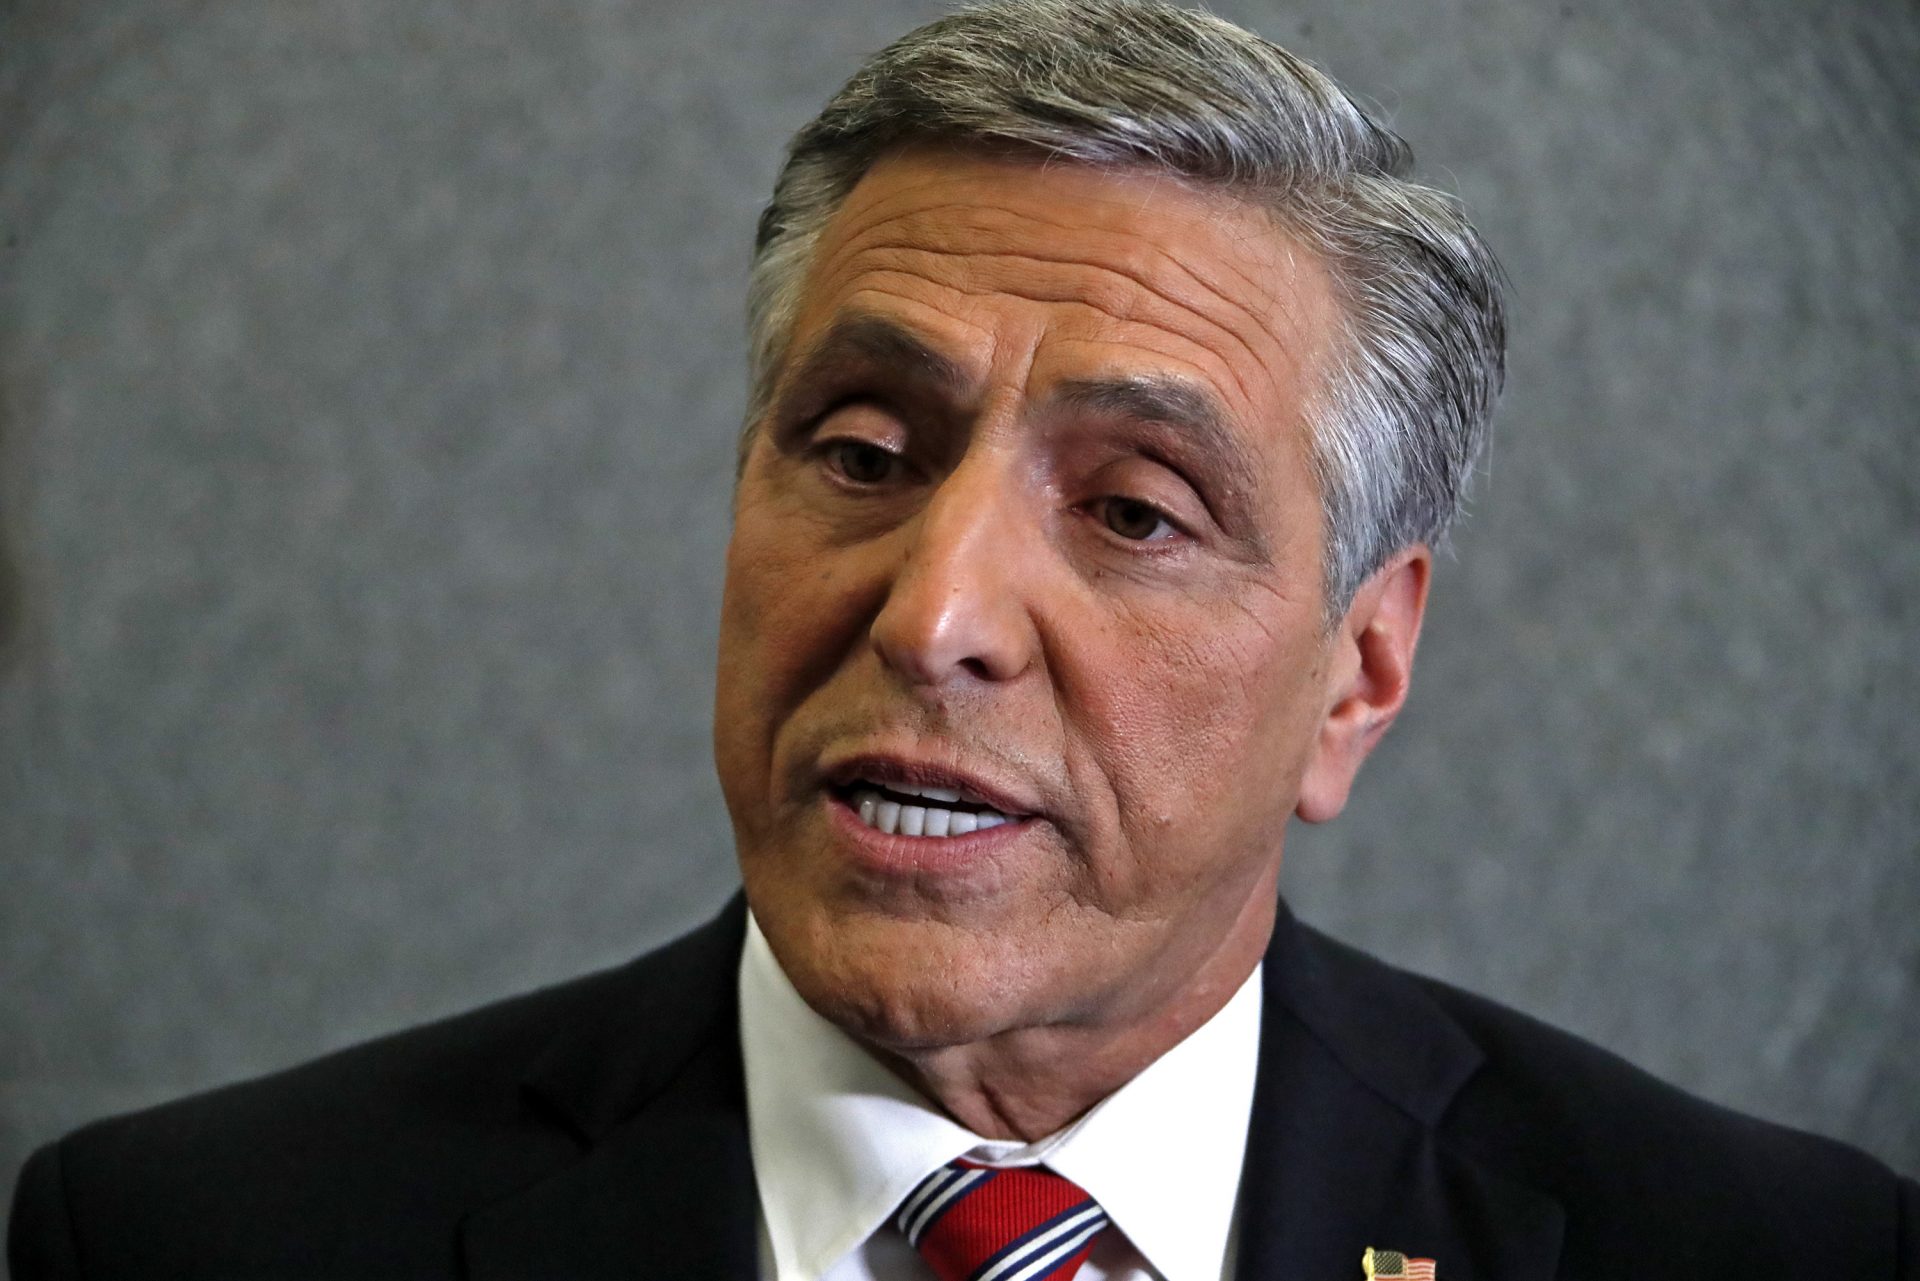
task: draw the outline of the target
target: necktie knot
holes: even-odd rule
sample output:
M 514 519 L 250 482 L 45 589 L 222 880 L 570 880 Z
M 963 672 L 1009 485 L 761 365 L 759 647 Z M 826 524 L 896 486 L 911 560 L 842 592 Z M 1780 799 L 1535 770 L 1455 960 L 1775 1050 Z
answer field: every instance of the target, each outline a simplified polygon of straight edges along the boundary
M 1109 1220 L 1095 1201 L 1074 1183 L 1041 1166 L 997 1170 L 958 1159 L 928 1177 L 904 1200 L 895 1222 L 942 1281 L 1066 1281 L 1076 1273 Z

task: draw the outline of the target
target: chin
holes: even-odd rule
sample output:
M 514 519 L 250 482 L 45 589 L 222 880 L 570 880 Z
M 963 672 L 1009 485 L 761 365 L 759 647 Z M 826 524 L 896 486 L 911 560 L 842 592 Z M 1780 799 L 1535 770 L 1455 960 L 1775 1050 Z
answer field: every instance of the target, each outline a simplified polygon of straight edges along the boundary
M 1038 977 L 1032 959 L 1004 939 L 929 919 L 909 919 L 878 911 L 837 911 L 814 904 L 792 912 L 773 906 L 765 912 L 755 903 L 755 915 L 777 960 L 800 995 L 816 1012 L 857 1039 L 881 1049 L 906 1053 L 974 1043 L 1016 1028 L 1047 1021 L 1028 986 Z

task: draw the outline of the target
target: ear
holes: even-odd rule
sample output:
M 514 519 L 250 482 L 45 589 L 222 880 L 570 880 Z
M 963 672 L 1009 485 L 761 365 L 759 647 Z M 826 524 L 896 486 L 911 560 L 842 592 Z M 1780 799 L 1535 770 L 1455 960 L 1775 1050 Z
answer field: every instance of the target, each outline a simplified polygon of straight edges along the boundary
M 1399 552 L 1362 584 L 1329 642 L 1327 706 L 1303 776 L 1295 813 L 1306 822 L 1330 821 L 1341 812 L 1362 763 L 1389 728 L 1406 699 L 1431 576 L 1432 554 L 1426 546 L 1418 543 Z

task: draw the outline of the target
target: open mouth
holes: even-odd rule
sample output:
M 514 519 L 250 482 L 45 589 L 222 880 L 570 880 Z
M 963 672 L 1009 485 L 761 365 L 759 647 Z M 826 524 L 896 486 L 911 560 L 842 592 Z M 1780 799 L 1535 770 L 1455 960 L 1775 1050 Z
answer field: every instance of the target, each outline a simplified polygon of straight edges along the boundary
M 1014 821 L 1014 817 L 963 795 L 959 790 L 894 782 L 883 785 L 863 778 L 833 790 L 865 825 L 886 834 L 934 838 L 962 836 Z

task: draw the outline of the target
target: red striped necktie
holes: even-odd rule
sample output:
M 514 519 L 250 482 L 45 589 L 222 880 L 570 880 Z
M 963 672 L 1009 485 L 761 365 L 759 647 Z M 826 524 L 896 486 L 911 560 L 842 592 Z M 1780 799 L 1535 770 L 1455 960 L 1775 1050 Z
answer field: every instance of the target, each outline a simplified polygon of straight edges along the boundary
M 1040 1166 L 995 1170 L 958 1159 L 925 1179 L 903 1203 L 895 1222 L 943 1281 L 1069 1281 L 1091 1252 L 1094 1240 L 1109 1220 L 1094 1200 L 1069 1180 Z

